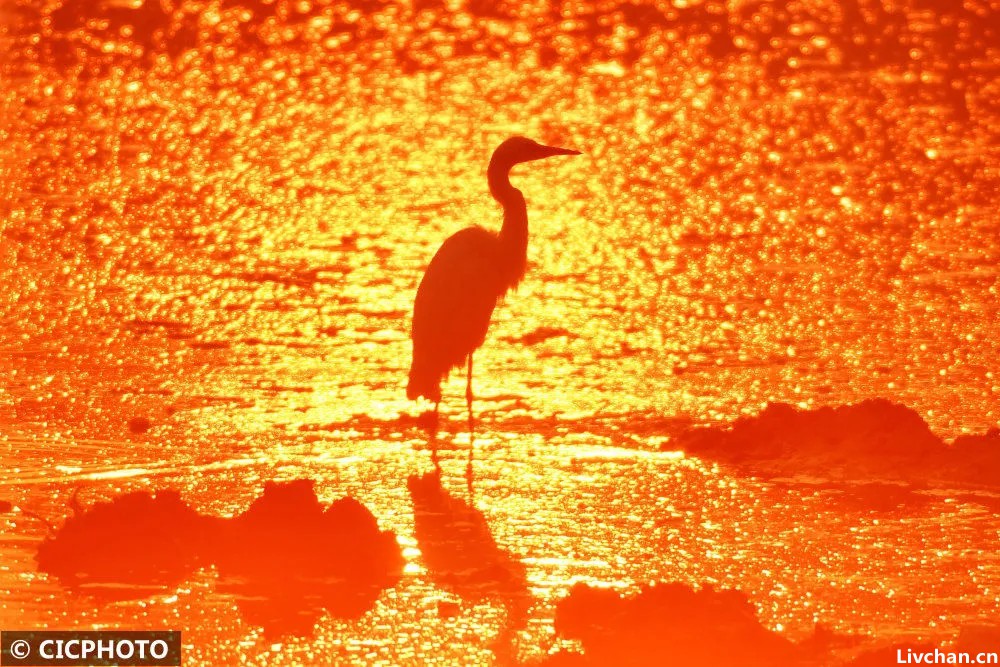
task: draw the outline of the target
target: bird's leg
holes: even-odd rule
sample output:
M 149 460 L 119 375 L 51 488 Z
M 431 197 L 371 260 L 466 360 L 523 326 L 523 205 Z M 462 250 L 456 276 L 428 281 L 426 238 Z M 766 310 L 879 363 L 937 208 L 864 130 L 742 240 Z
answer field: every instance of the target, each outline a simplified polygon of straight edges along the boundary
M 469 424 L 470 434 L 470 439 L 473 428 L 473 423 L 472 402 L 473 398 L 472 385 L 472 355 L 470 354 L 468 358 L 467 377 L 467 383 L 466 394 Z
M 431 449 L 431 456 L 434 467 L 437 474 L 441 475 L 441 469 L 438 456 L 437 448 L 438 416 L 439 403 L 435 401 L 434 418 L 430 429 Z
M 473 467 L 474 441 L 474 424 L 472 408 L 472 402 L 473 398 L 472 385 L 473 356 L 471 352 L 468 358 L 467 373 L 467 384 L 466 393 L 469 427 L 469 453 L 466 471 L 467 483 L 470 499 L 472 495 Z

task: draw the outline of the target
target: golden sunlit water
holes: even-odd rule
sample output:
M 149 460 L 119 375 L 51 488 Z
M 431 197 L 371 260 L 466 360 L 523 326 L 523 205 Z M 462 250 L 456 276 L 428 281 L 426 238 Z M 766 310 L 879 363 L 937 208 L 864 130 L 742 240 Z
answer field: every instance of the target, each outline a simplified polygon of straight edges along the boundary
M 905 502 L 871 503 L 870 480 L 817 466 L 780 479 L 677 451 L 688 428 L 720 428 L 781 401 L 805 410 L 881 397 L 910 407 L 945 440 L 1000 427 L 1000 105 L 1000 2 L 907 0 L 582 3 L 191 1 L 61 4 L 56 0 L 1 8 L 0 203 L 0 497 L 20 510 L 0 515 L 0 628 L 180 628 L 187 664 L 493 664 L 578 648 L 554 630 L 555 605 L 579 581 L 630 592 L 651 581 L 743 590 L 764 626 L 798 642 L 821 627 L 858 638 L 837 657 L 903 640 L 949 645 L 967 628 L 1000 618 L 999 487 L 905 484 Z M 74 591 L 36 568 L 35 553 L 50 529 L 81 508 L 136 490 L 176 489 L 200 513 L 234 517 L 260 495 L 266 481 L 313 478 L 321 502 L 353 495 L 398 537 L 405 561 L 402 577 L 360 619 L 319 612 L 311 632 L 274 635 L 240 614 L 238 596 L 216 589 L 212 566 L 176 587 L 121 597 Z M 473 594 L 432 572 L 417 526 L 408 477 L 431 469 L 427 433 L 415 417 L 432 406 L 406 401 L 410 315 L 421 273 L 444 238 L 470 223 L 498 229 L 502 217 L 485 184 L 490 151 L 512 134 L 578 149 L 585 155 L 521 165 L 511 177 L 527 198 L 530 231 L 528 276 L 497 310 L 486 343 L 476 354 L 475 505 L 500 551 L 524 566 L 524 590 Z M 440 442 L 444 489 L 467 500 L 464 374 L 445 382 Z

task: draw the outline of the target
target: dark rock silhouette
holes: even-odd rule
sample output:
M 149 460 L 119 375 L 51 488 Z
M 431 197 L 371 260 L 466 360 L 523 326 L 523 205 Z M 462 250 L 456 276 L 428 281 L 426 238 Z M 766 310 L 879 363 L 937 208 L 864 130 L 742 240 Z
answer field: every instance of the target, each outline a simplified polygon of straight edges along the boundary
M 583 655 L 556 655 L 546 661 L 545 665 L 669 665 L 691 667 L 698 665 L 740 665 L 744 667 L 787 666 L 814 664 L 809 652 L 763 627 L 756 618 L 756 611 L 744 594 L 737 591 L 717 591 L 709 587 L 696 590 L 678 582 L 644 587 L 636 596 L 622 597 L 614 590 L 578 585 L 557 605 L 556 630 L 564 638 L 580 640 L 584 650 Z
M 984 434 L 976 435 L 959 436 L 953 442 L 951 447 L 954 453 L 950 460 L 941 461 L 944 471 L 955 476 L 965 476 L 973 471 L 979 470 L 985 483 L 999 483 L 1000 479 L 997 474 L 1000 470 L 1000 429 L 993 428 Z
M 692 430 L 681 438 L 680 445 L 687 453 L 731 463 L 749 465 L 766 474 L 816 474 L 835 479 L 886 479 L 924 482 L 931 481 L 996 486 L 1000 481 L 1000 435 L 995 430 L 981 436 L 960 437 L 950 446 L 934 434 L 919 415 L 907 407 L 882 399 L 873 399 L 854 405 L 802 411 L 786 404 L 771 404 L 758 416 L 738 419 L 729 430 L 710 429 Z
M 514 635 L 527 621 L 531 599 L 528 591 L 525 568 L 523 564 L 498 547 L 483 514 L 465 501 L 450 494 L 442 488 L 440 472 L 436 470 L 420 476 L 409 476 L 408 486 L 414 507 L 415 519 L 415 534 L 430 578 L 439 586 L 472 603 L 489 599 L 498 601 L 506 608 L 508 615 L 505 627 L 492 647 L 499 663 L 504 664 L 512 661 Z
M 39 570 L 53 575 L 72 588 L 99 586 L 101 593 L 119 597 L 143 597 L 151 589 L 177 585 L 196 570 L 210 562 L 210 542 L 223 520 L 200 515 L 183 502 L 177 491 L 165 490 L 153 495 L 147 492 L 130 493 L 105 503 L 99 503 L 83 513 L 70 517 L 56 533 L 41 543 L 36 557 Z
M 250 622 L 263 626 L 267 633 L 309 633 L 323 610 L 340 617 L 358 617 L 370 608 L 382 590 L 398 581 L 404 560 L 393 532 L 379 530 L 375 517 L 353 498 L 343 498 L 326 507 L 318 502 L 311 479 L 285 483 L 266 483 L 264 492 L 244 513 L 229 519 L 201 515 L 183 502 L 176 491 L 135 492 L 98 505 L 73 517 L 40 545 L 37 557 L 39 570 L 51 574 L 71 588 L 114 598 L 140 597 L 164 587 L 176 586 L 202 566 L 216 565 L 219 572 L 218 589 L 236 595 L 238 606 Z

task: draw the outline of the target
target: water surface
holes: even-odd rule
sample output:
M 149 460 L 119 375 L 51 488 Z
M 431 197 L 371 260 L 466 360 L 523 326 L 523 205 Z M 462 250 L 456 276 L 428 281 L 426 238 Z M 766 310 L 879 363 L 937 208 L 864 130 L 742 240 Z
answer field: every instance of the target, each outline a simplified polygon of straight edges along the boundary
M 948 643 L 964 626 L 996 619 L 1000 598 L 996 504 L 970 501 L 963 488 L 919 490 L 916 501 L 888 509 L 857 500 L 853 485 L 822 485 L 823 471 L 776 481 L 674 452 L 673 441 L 688 427 L 719 427 L 779 400 L 805 409 L 882 397 L 911 406 L 943 438 L 984 431 L 1000 424 L 998 182 L 996 3 L 769 2 L 503 5 L 418 3 L 148 3 L 141 8 L 15 4 L 5 17 L 0 164 L 2 203 L 0 326 L 0 496 L 57 524 L 69 514 L 74 492 L 83 507 L 130 490 L 173 488 L 202 513 L 242 512 L 267 480 L 315 479 L 321 500 L 356 496 L 404 544 L 405 578 L 359 620 L 320 619 L 312 636 L 271 637 L 240 616 L 234 598 L 215 591 L 212 570 L 152 597 L 107 601 L 73 593 L 35 569 L 33 555 L 46 527 L 18 512 L 1 517 L 0 627 L 180 627 L 191 664 L 491 663 L 503 644 L 519 659 L 537 658 L 559 645 L 552 624 L 555 602 L 580 580 L 631 590 L 648 580 L 712 584 L 746 591 L 766 626 L 799 640 L 820 624 L 872 644 L 917 638 Z M 430 577 L 417 540 L 407 476 L 430 468 L 426 434 L 410 417 L 429 407 L 405 401 L 410 308 L 421 273 L 442 239 L 469 223 L 498 226 L 501 218 L 485 187 L 485 167 L 492 148 L 512 133 L 579 149 L 586 155 L 519 166 L 512 179 L 529 200 L 529 276 L 496 312 L 487 344 L 477 353 L 476 501 L 499 547 L 524 564 L 530 593 L 525 612 L 498 598 L 464 599 Z M 464 499 L 464 377 L 446 383 L 441 442 L 446 489 Z

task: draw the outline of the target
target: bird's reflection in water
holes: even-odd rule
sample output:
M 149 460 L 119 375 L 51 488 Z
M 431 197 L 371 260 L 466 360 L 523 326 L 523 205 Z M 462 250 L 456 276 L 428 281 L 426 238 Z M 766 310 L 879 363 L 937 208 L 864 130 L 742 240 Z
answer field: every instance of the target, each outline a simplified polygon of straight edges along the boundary
M 496 601 L 507 610 L 507 622 L 491 647 L 499 664 L 512 664 L 515 660 L 515 635 L 527 622 L 530 602 L 524 565 L 497 545 L 484 515 L 467 501 L 449 494 L 441 485 L 440 471 L 436 471 L 408 477 L 408 486 L 414 507 L 416 538 L 427 570 L 432 581 L 443 589 L 452 592 L 467 602 Z

